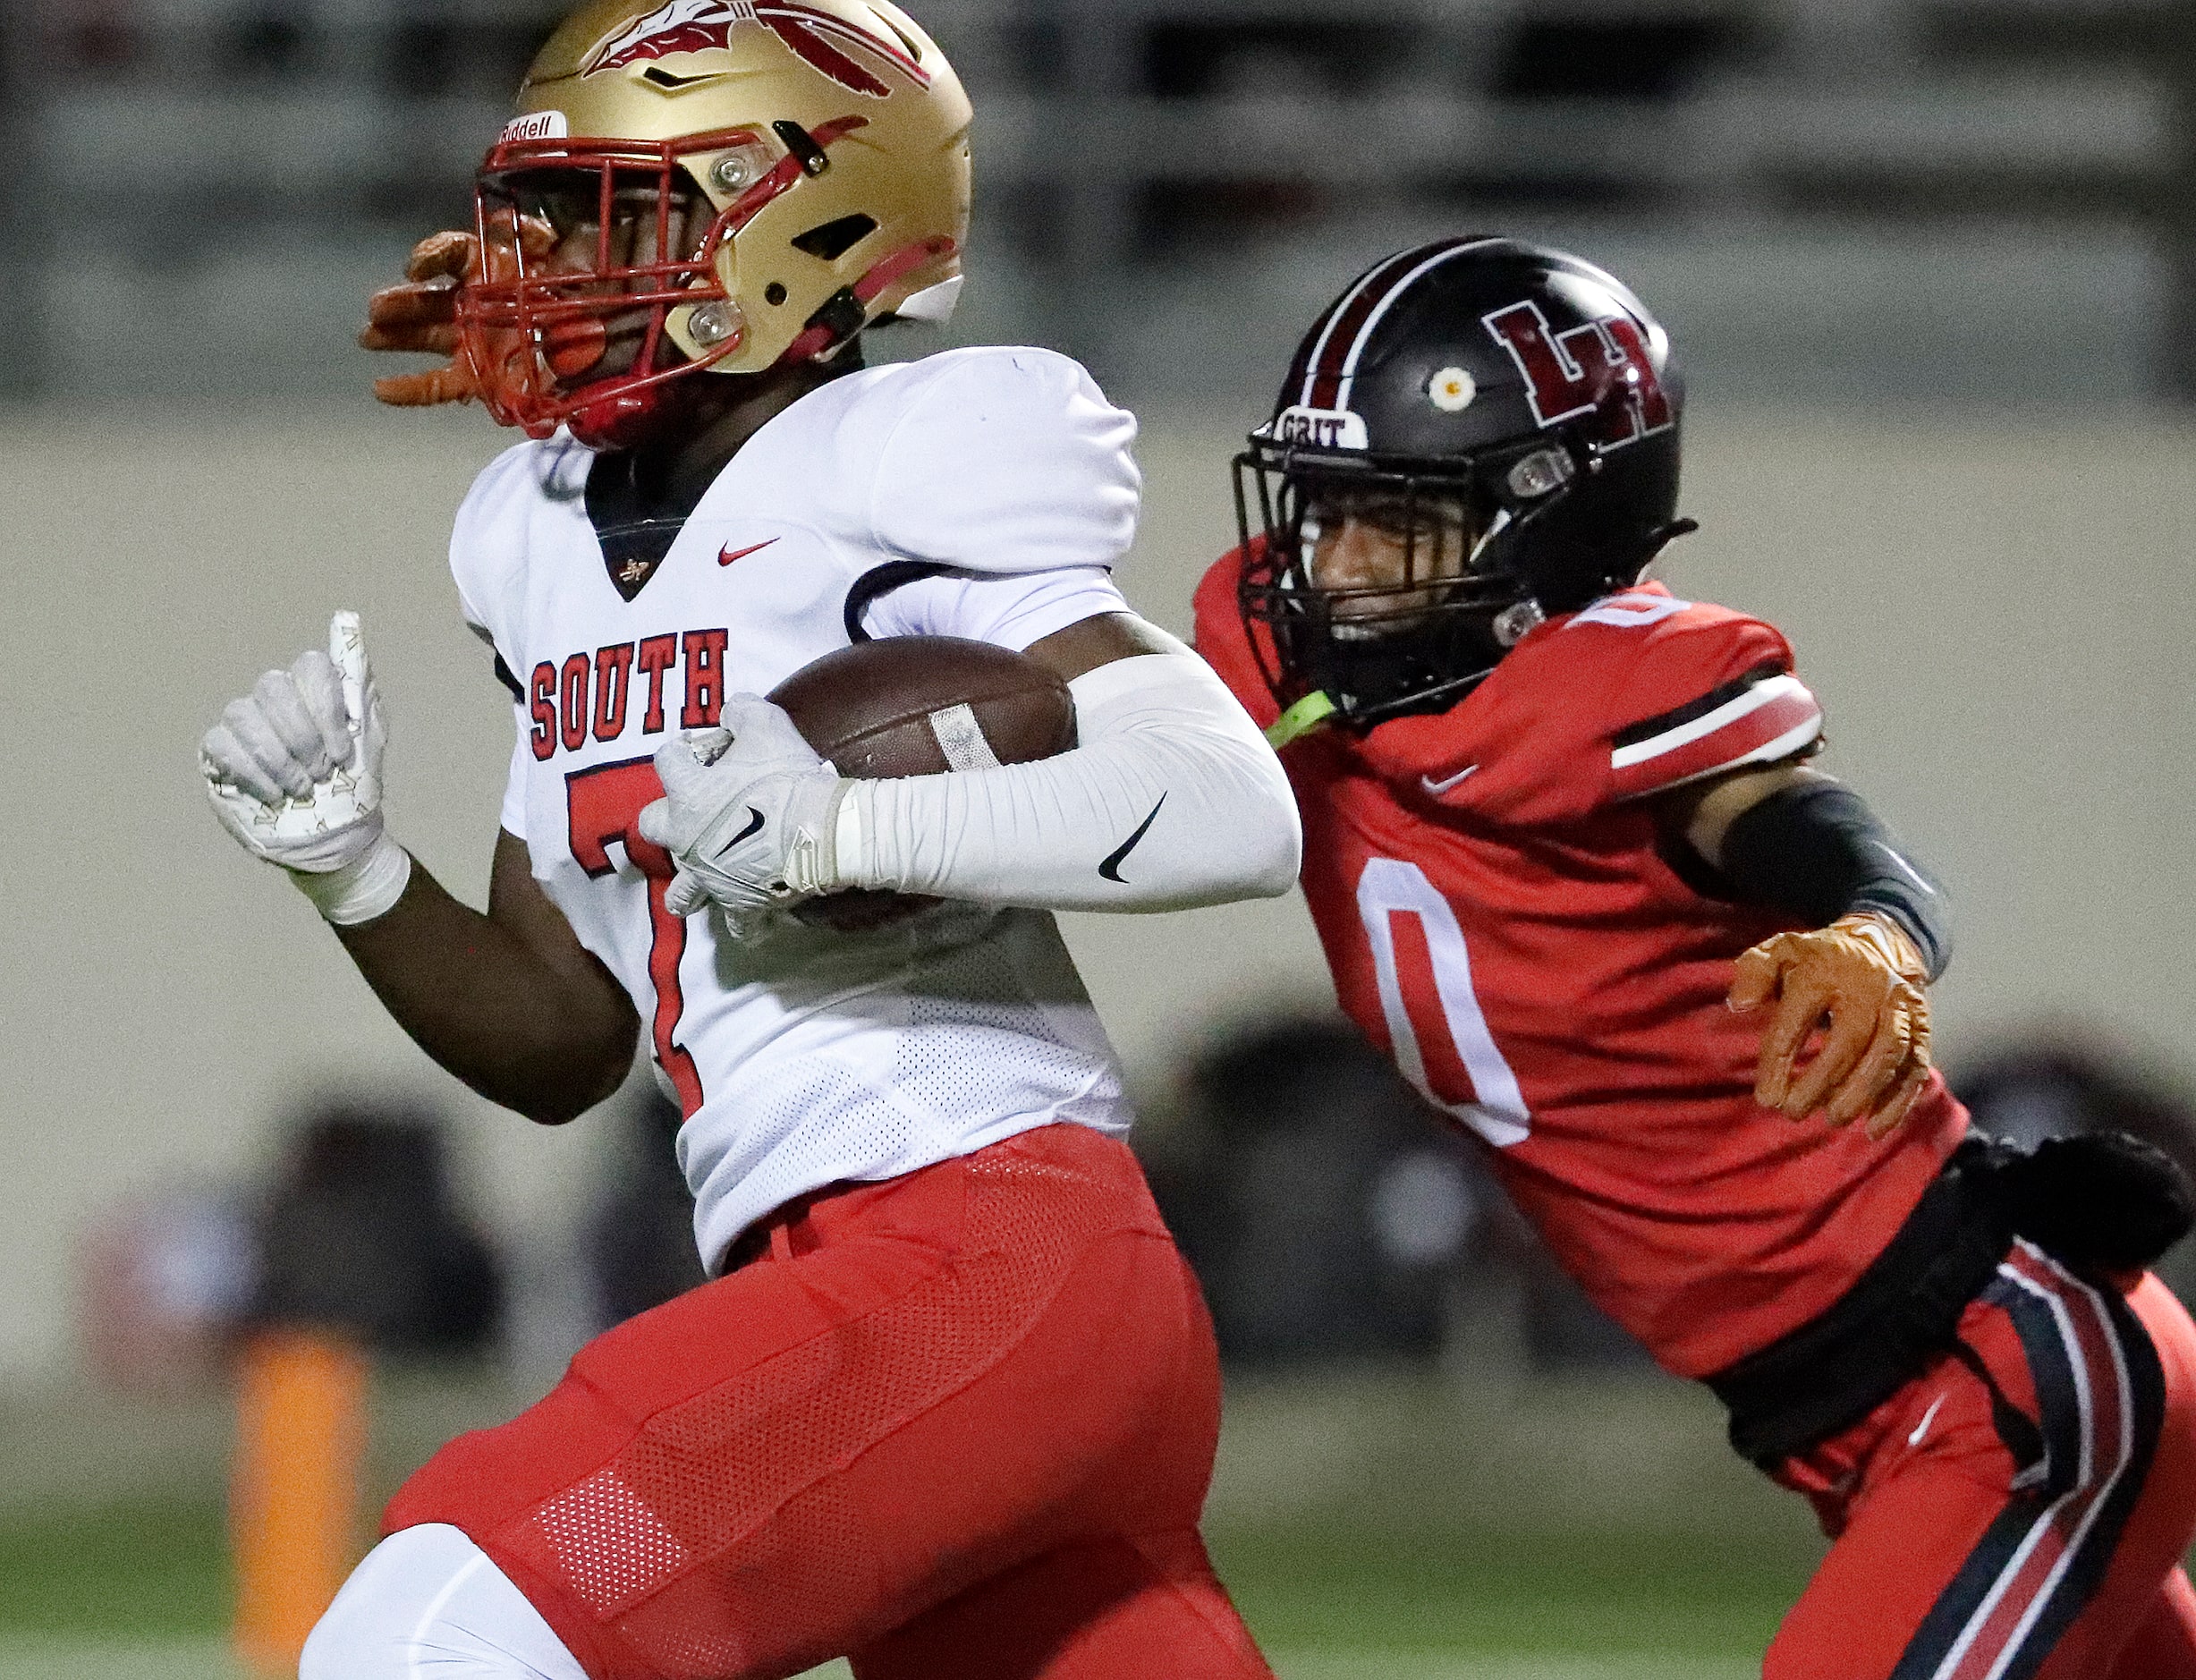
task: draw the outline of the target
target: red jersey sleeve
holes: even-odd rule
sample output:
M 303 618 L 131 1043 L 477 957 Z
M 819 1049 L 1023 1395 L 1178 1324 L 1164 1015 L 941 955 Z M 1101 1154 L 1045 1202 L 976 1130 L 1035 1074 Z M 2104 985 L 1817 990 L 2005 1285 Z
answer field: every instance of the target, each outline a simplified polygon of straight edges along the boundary
M 1689 606 L 1651 625 L 1626 631 L 1611 618 L 1606 627 L 1634 639 L 1624 681 L 1615 689 L 1605 742 L 1610 798 L 1633 800 L 1751 765 L 1773 763 L 1811 748 L 1820 737 L 1824 719 L 1819 703 L 1793 672 L 1793 649 L 1779 631 L 1759 620 L 1714 606 Z M 1592 634 L 1594 613 L 1620 612 L 1626 598 L 1617 597 L 1577 616 L 1564 630 L 1580 634 Z
M 1237 588 L 1242 564 L 1242 551 L 1235 550 L 1218 561 L 1205 575 L 1194 595 L 1194 645 L 1262 730 L 1272 726 L 1280 712 L 1238 605 Z
M 1385 779 L 1408 784 L 1444 808 L 1509 826 L 1539 827 L 1580 820 L 1607 807 L 1752 763 L 1770 762 L 1805 750 L 1820 734 L 1821 708 L 1792 672 L 1791 647 L 1773 626 L 1723 607 L 1687 602 L 1648 583 L 1535 628 L 1464 702 L 1443 714 L 1402 717 L 1375 729 L 1356 750 Z

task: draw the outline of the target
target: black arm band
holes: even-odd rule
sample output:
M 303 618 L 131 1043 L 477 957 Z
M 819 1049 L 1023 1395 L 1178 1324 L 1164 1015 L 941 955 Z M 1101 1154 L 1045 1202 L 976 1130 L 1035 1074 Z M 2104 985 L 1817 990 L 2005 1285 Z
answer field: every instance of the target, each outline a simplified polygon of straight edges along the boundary
M 1861 797 L 1845 787 L 1827 781 L 1809 781 L 1771 794 L 1746 810 L 1732 823 L 1723 840 L 1720 873 L 1740 901 L 1776 909 L 1818 928 L 1856 912 L 1877 912 L 1894 921 L 1912 938 L 1932 981 L 1943 972 L 1951 956 L 1949 907 L 1942 889 L 1926 870 L 1905 853 Z

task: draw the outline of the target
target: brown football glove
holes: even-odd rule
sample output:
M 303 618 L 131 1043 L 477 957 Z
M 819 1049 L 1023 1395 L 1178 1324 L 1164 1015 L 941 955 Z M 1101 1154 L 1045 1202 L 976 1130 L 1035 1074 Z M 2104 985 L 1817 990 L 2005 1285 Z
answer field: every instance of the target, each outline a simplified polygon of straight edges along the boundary
M 1867 1116 L 1868 1135 L 1879 1140 L 1896 1129 L 1926 1084 L 1931 1067 L 1925 965 L 1905 931 L 1884 916 L 1864 912 L 1842 917 L 1826 929 L 1777 935 L 1740 955 L 1727 1000 L 1734 1011 L 1747 1012 L 1775 1000 L 1776 1011 L 1763 1032 L 1755 1096 L 1761 1105 L 1800 1120 L 1819 1111 L 1834 1126 Z M 1802 1073 L 1795 1065 L 1819 1028 L 1821 1041 Z
M 366 350 L 436 354 L 450 358 L 447 367 L 377 379 L 373 392 L 380 402 L 395 406 L 426 406 L 471 401 L 480 394 L 478 377 L 461 345 L 454 311 L 459 287 L 483 276 L 479 242 L 471 232 L 450 230 L 434 233 L 414 246 L 407 264 L 405 282 L 378 290 L 369 300 L 368 322 L 358 341 Z M 538 259 L 555 246 L 555 234 L 548 224 L 530 217 L 519 221 L 520 238 L 527 256 Z M 496 265 L 499 278 L 507 277 L 514 264 L 499 250 Z

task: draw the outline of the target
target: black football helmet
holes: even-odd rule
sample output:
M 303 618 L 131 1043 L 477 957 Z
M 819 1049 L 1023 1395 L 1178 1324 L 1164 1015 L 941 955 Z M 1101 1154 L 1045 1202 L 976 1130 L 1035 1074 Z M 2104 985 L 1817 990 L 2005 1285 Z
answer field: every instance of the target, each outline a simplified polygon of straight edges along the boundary
M 1667 541 L 1694 527 L 1677 519 L 1682 389 L 1665 333 L 1629 289 L 1598 267 L 1555 250 L 1495 236 L 1449 239 L 1394 255 L 1362 275 L 1323 315 L 1301 344 L 1274 412 L 1235 462 L 1236 501 L 1245 556 L 1239 600 L 1268 667 L 1268 680 L 1285 707 L 1322 692 L 1340 721 L 1365 725 L 1403 713 L 1442 710 L 1460 700 L 1534 624 L 1636 581 Z M 1364 511 L 1404 541 L 1404 576 L 1377 587 L 1325 587 L 1312 574 L 1323 522 Z M 1459 532 L 1461 568 L 1424 535 L 1444 528 Z

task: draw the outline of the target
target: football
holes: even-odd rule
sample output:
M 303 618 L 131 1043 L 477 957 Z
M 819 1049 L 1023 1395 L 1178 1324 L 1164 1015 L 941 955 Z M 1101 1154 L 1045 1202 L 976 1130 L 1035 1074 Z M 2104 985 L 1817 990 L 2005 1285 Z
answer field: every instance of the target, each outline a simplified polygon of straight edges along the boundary
M 781 683 L 767 698 L 785 709 L 807 742 L 850 778 L 876 779 L 931 775 L 1039 760 L 1075 745 L 1074 704 L 1064 682 L 1052 670 L 1024 655 L 987 642 L 947 637 L 894 637 L 856 644 L 814 661 Z M 919 895 L 851 890 L 802 904 L 793 912 L 803 921 L 844 931 L 866 930 L 902 919 L 935 901 Z

